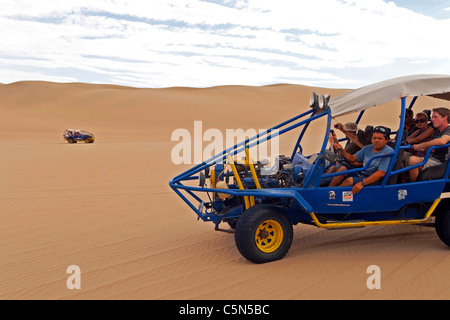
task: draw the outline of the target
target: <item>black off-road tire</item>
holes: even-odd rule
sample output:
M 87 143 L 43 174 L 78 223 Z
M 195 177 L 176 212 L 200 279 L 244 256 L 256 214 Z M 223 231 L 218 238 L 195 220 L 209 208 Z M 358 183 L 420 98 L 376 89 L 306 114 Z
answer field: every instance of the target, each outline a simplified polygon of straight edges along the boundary
M 242 214 L 237 223 L 235 233 L 235 241 L 238 249 L 242 256 L 255 263 L 264 263 L 282 259 L 288 252 L 292 243 L 293 237 L 293 230 L 291 221 L 281 209 L 270 205 L 261 204 L 251 207 Z
M 450 247 L 450 201 L 446 200 L 442 200 L 436 210 L 435 227 L 437 234 L 441 241 L 445 243 L 446 245 Z

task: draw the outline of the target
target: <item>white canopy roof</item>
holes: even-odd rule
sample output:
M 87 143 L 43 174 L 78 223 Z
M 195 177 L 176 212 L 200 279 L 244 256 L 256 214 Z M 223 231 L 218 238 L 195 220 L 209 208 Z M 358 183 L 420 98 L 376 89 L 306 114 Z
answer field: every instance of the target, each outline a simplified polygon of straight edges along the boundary
M 384 81 L 363 87 L 340 95 L 330 101 L 329 104 L 333 117 L 360 111 L 395 100 L 398 100 L 404 97 L 429 96 L 446 100 L 450 100 L 450 76 L 446 75 L 411 75 Z

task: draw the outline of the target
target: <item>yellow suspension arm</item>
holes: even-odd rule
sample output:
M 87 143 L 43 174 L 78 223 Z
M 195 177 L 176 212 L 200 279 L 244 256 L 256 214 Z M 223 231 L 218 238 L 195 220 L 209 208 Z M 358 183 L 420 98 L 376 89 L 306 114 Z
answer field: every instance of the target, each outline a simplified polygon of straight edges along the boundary
M 232 169 L 235 179 L 238 185 L 240 190 L 245 190 L 241 181 L 235 165 L 234 162 L 234 161 L 231 156 L 228 156 L 228 160 Z M 246 209 L 250 208 L 250 204 L 248 196 L 244 196 L 245 205 Z
M 245 149 L 246 155 L 246 156 L 248 163 L 249 168 L 250 166 L 251 173 L 255 183 L 257 189 L 261 189 L 261 187 L 253 164 L 249 154 L 249 149 L 247 148 Z
M 253 179 L 255 183 L 257 189 L 261 189 L 261 188 L 256 172 L 253 164 L 249 154 L 249 148 L 247 148 L 245 149 L 246 157 L 246 165 L 250 168 Z M 250 197 L 251 206 L 254 206 L 255 204 L 255 197 L 253 196 Z
M 438 198 L 434 202 L 423 219 L 407 220 L 394 220 L 378 221 L 356 222 L 329 223 L 321 223 L 318 219 L 314 213 L 309 213 L 317 226 L 321 228 L 344 228 L 359 227 L 372 226 L 391 225 L 414 224 L 418 224 L 425 223 L 430 217 L 434 211 L 441 200 L 442 199 Z

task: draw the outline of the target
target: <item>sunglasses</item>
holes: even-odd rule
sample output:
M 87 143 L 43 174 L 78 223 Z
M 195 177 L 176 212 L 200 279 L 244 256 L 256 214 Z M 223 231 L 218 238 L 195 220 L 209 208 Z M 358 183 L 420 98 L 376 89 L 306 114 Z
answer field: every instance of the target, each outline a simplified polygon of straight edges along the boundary
M 382 126 L 379 126 L 375 127 L 373 132 L 376 133 L 381 133 L 387 138 L 388 138 L 390 134 L 390 130 L 389 130 L 386 128 Z
M 386 128 L 381 126 L 377 126 L 376 128 L 375 126 L 374 132 L 383 133 L 387 133 L 387 129 Z
M 417 123 L 425 123 L 429 120 L 423 118 L 421 119 L 414 119 L 414 122 Z

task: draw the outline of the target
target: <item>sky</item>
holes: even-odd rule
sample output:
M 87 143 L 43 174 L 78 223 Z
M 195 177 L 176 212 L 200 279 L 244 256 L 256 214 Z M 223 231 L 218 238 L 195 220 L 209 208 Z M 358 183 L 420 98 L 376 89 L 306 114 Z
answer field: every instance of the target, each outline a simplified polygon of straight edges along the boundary
M 285 83 L 334 88 L 356 88 L 379 81 L 411 74 L 450 74 L 450 0 L 400 0 L 394 1 L 370 0 L 102 0 L 0 0 L 0 82 L 5 84 L 23 80 L 39 80 L 59 82 L 80 82 L 122 85 L 136 87 L 155 88 L 179 86 L 196 87 L 208 87 L 222 85 L 251 85 L 255 86 Z

